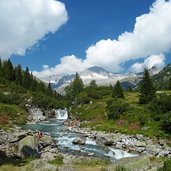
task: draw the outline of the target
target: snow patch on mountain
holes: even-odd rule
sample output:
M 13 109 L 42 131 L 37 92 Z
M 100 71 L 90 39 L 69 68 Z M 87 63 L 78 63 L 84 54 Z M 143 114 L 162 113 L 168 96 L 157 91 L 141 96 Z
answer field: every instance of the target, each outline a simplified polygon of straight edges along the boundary
M 83 81 L 84 85 L 89 85 L 92 80 L 95 80 L 98 86 L 99 85 L 115 85 L 118 80 L 125 85 L 132 85 L 133 87 L 142 79 L 143 73 L 139 73 L 137 74 L 133 73 L 125 74 L 117 74 L 109 72 L 102 68 L 97 66 L 96 66 L 86 69 L 86 70 L 79 73 L 80 76 Z M 48 77 L 41 78 L 41 80 L 42 80 L 47 83 L 50 82 L 52 85 L 53 89 L 60 93 L 64 92 L 65 87 L 68 86 L 75 77 L 75 74 L 55 74 Z M 159 73 L 160 71 L 160 69 L 156 67 L 152 67 L 149 71 L 151 76 Z

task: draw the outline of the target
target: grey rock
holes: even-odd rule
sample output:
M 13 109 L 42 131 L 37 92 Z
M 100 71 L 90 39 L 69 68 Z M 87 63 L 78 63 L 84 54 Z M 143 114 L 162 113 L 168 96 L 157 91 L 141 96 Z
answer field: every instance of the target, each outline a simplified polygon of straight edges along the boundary
M 112 146 L 114 142 L 112 141 L 107 141 L 103 143 L 105 144 L 103 145 L 108 146 Z
M 146 147 L 147 143 L 146 145 L 146 142 L 142 141 L 137 141 L 135 144 L 135 146 L 140 147 Z
M 36 159 L 38 160 L 34 160 L 30 163 L 24 167 L 22 171 L 28 171 L 26 170 L 35 171 L 50 171 L 48 170 L 53 171 L 57 171 L 58 168 L 56 168 L 58 167 L 49 163 L 47 163 L 47 161 L 40 159 Z
M 77 139 L 74 139 L 72 143 L 74 144 L 81 145 L 85 145 L 85 140 L 84 140 L 80 138 L 75 138 Z
M 132 171 L 144 171 L 148 169 L 150 169 L 151 166 L 150 159 L 148 156 L 138 156 L 140 157 L 124 158 L 120 160 L 114 164 L 112 164 L 106 167 L 105 169 L 109 171 L 113 171 L 118 165 L 123 166 L 127 167 L 126 168 L 131 170 Z
M 38 139 L 34 136 L 28 136 L 22 139 L 22 140 L 18 142 L 18 152 L 20 156 L 20 157 L 24 158 L 29 157 L 37 157 L 39 156 L 38 149 Z
M 39 143 L 44 147 L 46 147 L 52 144 L 54 141 L 52 137 L 47 135 L 43 135 L 39 140 Z

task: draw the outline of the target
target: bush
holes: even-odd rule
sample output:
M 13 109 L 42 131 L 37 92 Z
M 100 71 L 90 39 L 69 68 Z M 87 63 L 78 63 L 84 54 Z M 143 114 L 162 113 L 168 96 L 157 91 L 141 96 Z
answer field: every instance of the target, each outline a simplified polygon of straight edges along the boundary
M 113 170 L 116 171 L 130 171 L 130 170 L 123 166 L 118 166 Z
M 93 90 L 86 92 L 88 93 L 88 97 L 95 99 L 101 99 L 102 97 L 103 96 L 99 93 L 100 92 L 94 89 L 91 89 Z
M 150 106 L 150 107 L 154 112 L 159 113 L 165 113 L 171 111 L 171 95 L 163 95 L 158 99 L 153 100 L 153 101 Z
M 113 99 L 115 100 L 111 100 L 107 102 L 106 110 L 107 112 L 108 119 L 117 119 L 119 118 L 121 114 L 126 113 L 124 112 L 128 111 L 129 107 L 129 104 L 122 101 L 123 100 Z
M 171 113 L 166 113 L 168 114 L 165 114 L 162 124 L 162 126 L 163 130 L 170 134 L 171 134 Z
M 20 95 L 15 93 L 7 92 L 6 94 L 4 93 L 0 93 L 0 101 L 1 103 L 14 104 L 19 105 L 21 107 L 25 106 L 24 105 L 24 100 Z
M 37 93 L 33 93 L 33 98 L 32 100 L 33 104 L 46 109 L 51 108 L 63 108 L 67 107 L 68 103 L 67 105 L 67 101 L 61 98 L 62 99 L 57 98 L 59 99 L 49 96 L 46 95 L 46 94 L 39 92 L 35 92 Z
M 88 97 L 87 93 L 83 92 L 79 94 L 76 99 L 77 99 L 77 104 L 87 104 L 92 100 L 90 99 L 92 98 Z
M 62 155 L 59 155 L 53 160 L 49 162 L 54 165 L 61 166 L 64 164 L 63 159 L 64 159 Z
M 164 164 L 163 168 L 161 168 L 157 171 L 170 171 L 171 169 L 171 159 L 169 159 L 165 161 Z

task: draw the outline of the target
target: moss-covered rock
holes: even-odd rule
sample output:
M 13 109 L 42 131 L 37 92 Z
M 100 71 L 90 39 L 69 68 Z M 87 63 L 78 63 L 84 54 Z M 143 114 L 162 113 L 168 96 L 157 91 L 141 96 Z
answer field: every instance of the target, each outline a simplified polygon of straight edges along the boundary
M 54 140 L 53 139 L 52 137 L 47 135 L 43 135 L 39 140 L 40 144 L 44 147 L 46 147 L 52 144 Z
M 22 171 L 57 171 L 57 166 L 51 164 L 45 161 L 46 160 L 36 159 L 38 160 L 34 160 L 23 168 Z
M 138 156 L 140 157 L 124 158 L 114 164 L 110 165 L 106 168 L 108 171 L 112 171 L 118 166 L 123 166 L 131 170 L 132 171 L 144 171 L 150 168 L 151 164 L 150 159 L 148 156 Z
M 29 157 L 37 157 L 39 156 L 38 151 L 38 141 L 37 137 L 33 136 L 28 136 L 19 141 L 18 146 L 18 152 L 20 156 L 20 157 L 24 158 Z

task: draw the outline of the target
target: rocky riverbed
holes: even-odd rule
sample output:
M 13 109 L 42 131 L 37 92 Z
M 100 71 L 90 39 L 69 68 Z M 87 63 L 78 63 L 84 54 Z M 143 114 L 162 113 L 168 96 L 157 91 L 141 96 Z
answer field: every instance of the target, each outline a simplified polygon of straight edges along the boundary
M 73 128 L 69 130 L 72 132 L 75 132 L 85 134 L 85 136 L 95 139 L 97 143 L 102 144 L 107 146 L 116 147 L 116 148 L 125 150 L 128 152 L 134 152 L 140 155 L 145 155 L 159 157 L 171 157 L 171 148 L 167 145 L 165 140 L 161 140 L 153 139 L 149 137 L 145 137 L 145 136 L 139 134 L 135 135 L 128 135 L 122 134 L 118 132 L 112 133 L 108 133 L 97 131 L 93 131 L 89 128 L 83 128 L 81 129 L 77 128 Z
M 48 134 L 44 133 L 42 134 L 38 131 L 24 130 L 19 127 L 17 127 L 10 131 L 0 131 L 0 164 L 4 164 L 4 159 L 23 159 L 29 157 L 34 157 L 39 158 L 32 161 L 29 165 L 25 166 L 25 169 L 31 168 L 33 170 L 56 170 L 57 168 L 62 171 L 67 169 L 68 171 L 73 170 L 78 170 L 72 164 L 79 160 L 83 161 L 88 160 L 92 160 L 97 158 L 92 152 L 87 155 L 83 155 L 78 153 L 72 154 L 61 151 L 59 147 L 60 146 L 59 142 Z M 85 135 L 73 140 L 73 145 L 76 144 L 83 146 L 85 145 L 85 138 L 90 138 L 94 140 L 98 144 L 102 146 L 107 146 L 109 149 L 114 147 L 114 148 L 127 151 L 128 152 L 132 152 L 138 155 L 137 157 L 127 158 L 122 159 L 105 167 L 106 170 L 113 170 L 118 164 L 127 166 L 133 170 L 137 171 L 144 170 L 149 170 L 151 167 L 154 171 L 161 166 L 161 163 L 155 164 L 151 162 L 150 158 L 157 157 L 171 157 L 171 149 L 164 140 L 151 139 L 142 135 L 125 135 L 117 132 L 113 133 L 106 133 L 97 131 L 93 131 L 88 128 L 69 128 L 65 129 L 73 133 L 77 133 Z M 55 159 L 59 155 L 63 156 L 64 166 L 54 166 L 48 162 Z M 110 155 L 115 155 L 114 152 Z

